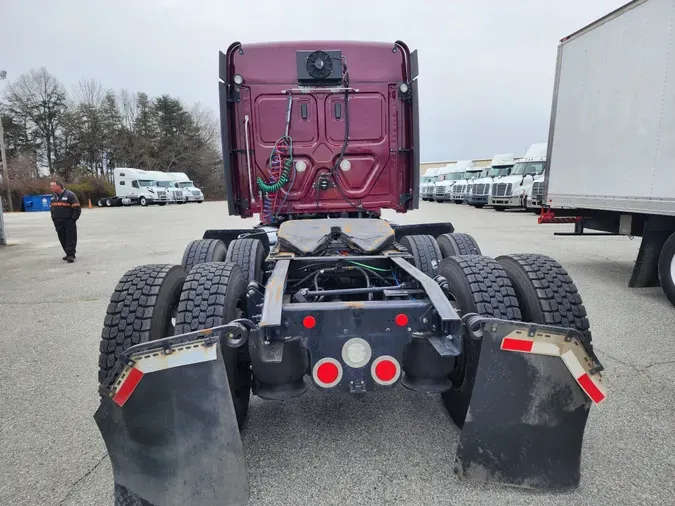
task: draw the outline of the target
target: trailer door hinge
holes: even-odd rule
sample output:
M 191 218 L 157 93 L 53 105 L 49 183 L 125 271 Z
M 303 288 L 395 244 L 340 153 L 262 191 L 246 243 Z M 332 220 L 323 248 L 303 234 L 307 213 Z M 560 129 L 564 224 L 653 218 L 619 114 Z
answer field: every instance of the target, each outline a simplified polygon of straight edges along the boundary
M 404 204 L 408 201 L 412 199 L 412 195 L 410 194 L 401 194 L 399 200 L 399 205 Z

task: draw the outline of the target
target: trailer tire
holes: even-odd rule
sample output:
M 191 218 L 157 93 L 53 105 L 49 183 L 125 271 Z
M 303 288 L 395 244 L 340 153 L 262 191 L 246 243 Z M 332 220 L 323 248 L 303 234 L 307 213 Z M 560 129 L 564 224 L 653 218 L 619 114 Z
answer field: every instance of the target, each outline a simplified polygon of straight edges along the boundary
M 181 294 L 176 319 L 175 335 L 204 329 L 225 324 L 233 320 L 246 317 L 246 291 L 247 283 L 239 265 L 231 262 L 211 262 L 200 264 L 194 267 L 187 276 Z M 242 428 L 248 413 L 252 381 L 248 347 L 232 348 L 228 346 L 221 346 L 239 429 Z
M 447 257 L 440 263 L 439 274 L 449 282 L 451 297 L 462 314 L 475 313 L 483 316 L 508 320 L 521 320 L 521 314 L 516 294 L 507 274 L 497 261 L 491 258 L 477 255 Z M 465 352 L 462 356 L 462 363 L 450 378 L 453 383 L 453 388 L 441 394 L 445 407 L 454 423 L 462 429 L 469 406 L 480 356 L 481 342 L 473 339 L 465 339 Z
M 265 256 L 265 247 L 260 239 L 245 238 L 233 240 L 230 244 L 225 261 L 237 263 L 241 267 L 247 282 L 256 281 L 261 283 L 263 271 L 262 267 Z
M 562 265 L 548 256 L 536 254 L 512 254 L 495 258 L 506 272 L 510 279 L 517 296 L 524 321 L 541 324 L 575 329 L 581 332 L 587 339 L 590 345 L 592 337 L 586 310 L 577 288 L 572 279 Z
M 660 252 L 658 264 L 658 275 L 661 287 L 671 304 L 675 305 L 675 233 L 673 233 L 665 242 Z
M 454 256 L 469 255 L 482 255 L 481 251 L 476 241 L 471 235 L 462 233 L 447 233 L 441 235 L 436 238 L 439 247 L 443 258 Z
M 401 245 L 405 247 L 413 256 L 415 266 L 427 275 L 433 278 L 437 275 L 439 266 L 443 257 L 438 244 L 433 236 L 429 235 L 410 235 L 401 238 Z
M 190 273 L 194 266 L 209 262 L 221 262 L 226 259 L 227 249 L 224 242 L 218 239 L 198 239 L 190 242 L 186 248 L 182 259 L 181 264 L 187 273 Z
M 167 337 L 173 335 L 173 316 L 178 307 L 181 291 L 187 275 L 181 266 L 159 264 L 139 266 L 126 272 L 121 278 L 112 295 L 108 306 L 100 341 L 98 381 L 102 385 L 110 381 L 115 373 L 120 353 L 134 345 Z

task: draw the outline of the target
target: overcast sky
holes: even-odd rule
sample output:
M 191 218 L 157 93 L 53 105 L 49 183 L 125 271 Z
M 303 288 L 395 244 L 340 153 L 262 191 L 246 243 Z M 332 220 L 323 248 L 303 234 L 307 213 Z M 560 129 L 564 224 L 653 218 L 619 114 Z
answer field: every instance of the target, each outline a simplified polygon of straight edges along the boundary
M 344 39 L 389 41 L 402 40 L 420 52 L 420 67 L 422 160 L 427 161 L 490 157 L 496 153 L 512 152 L 520 156 L 532 142 L 546 142 L 557 44 L 560 39 L 627 2 L 620 0 L 349 0 L 326 2 L 304 0 L 117 0 L 0 0 L 0 68 L 7 71 L 9 80 L 30 69 L 45 66 L 70 90 L 83 77 L 99 79 L 104 87 L 178 96 L 189 105 L 199 102 L 217 112 L 217 51 L 226 49 L 232 41 L 253 42 L 280 40 Z

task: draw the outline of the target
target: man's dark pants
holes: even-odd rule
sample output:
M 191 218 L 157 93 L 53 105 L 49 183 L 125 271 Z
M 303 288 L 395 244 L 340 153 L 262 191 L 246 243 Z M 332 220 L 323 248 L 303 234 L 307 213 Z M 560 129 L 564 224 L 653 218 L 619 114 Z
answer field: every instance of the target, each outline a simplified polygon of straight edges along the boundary
M 75 257 L 77 241 L 77 232 L 76 221 L 72 219 L 64 219 L 60 220 L 53 220 L 58 237 L 63 249 L 67 256 Z

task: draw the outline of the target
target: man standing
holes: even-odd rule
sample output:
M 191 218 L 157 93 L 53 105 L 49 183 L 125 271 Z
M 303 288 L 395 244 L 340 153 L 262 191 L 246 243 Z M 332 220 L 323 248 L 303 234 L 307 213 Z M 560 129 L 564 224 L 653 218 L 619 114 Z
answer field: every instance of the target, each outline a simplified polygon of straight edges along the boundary
M 49 184 L 53 193 L 51 200 L 51 215 L 59 240 L 66 255 L 62 258 L 69 263 L 73 263 L 75 259 L 77 239 L 77 231 L 76 222 L 79 218 L 81 213 L 81 207 L 76 195 L 72 192 L 66 189 L 61 181 L 54 180 Z

